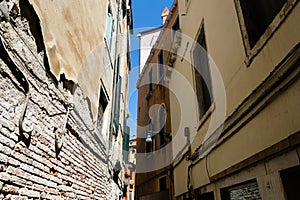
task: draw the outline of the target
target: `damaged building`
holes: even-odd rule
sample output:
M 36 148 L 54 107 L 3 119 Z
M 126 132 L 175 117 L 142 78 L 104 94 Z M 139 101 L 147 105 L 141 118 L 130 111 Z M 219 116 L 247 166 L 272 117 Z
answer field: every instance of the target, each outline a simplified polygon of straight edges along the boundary
M 125 195 L 124 172 L 123 143 L 129 140 L 129 129 L 126 124 L 127 115 L 127 94 L 128 74 L 130 70 L 129 44 L 130 32 L 132 28 L 131 0 L 86 1 L 82 0 L 77 1 L 67 0 L 62 1 L 44 0 L 0 0 L 0 7 L 0 188 L 0 199 L 118 199 Z

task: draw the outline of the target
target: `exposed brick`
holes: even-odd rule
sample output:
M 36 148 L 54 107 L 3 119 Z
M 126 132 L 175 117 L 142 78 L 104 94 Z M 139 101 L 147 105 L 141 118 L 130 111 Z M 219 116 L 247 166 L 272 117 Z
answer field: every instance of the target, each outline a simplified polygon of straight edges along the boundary
M 1 134 L 0 137 L 0 143 L 1 143 L 11 148 L 13 148 L 15 144 L 15 142 L 9 138 L 4 135 L 7 130 L 3 129 L 1 129 L 1 133 L 5 133 L 3 134 Z
M 6 164 L 8 159 L 8 156 L 2 153 L 0 153 L 0 163 L 2 163 Z
M 11 195 L 9 198 L 12 200 L 28 200 L 28 197 L 24 196 L 19 196 L 21 195 L 15 196 L 17 195 Z
M 8 161 L 7 161 L 9 166 L 10 165 L 17 167 L 15 166 L 20 166 L 21 162 L 19 160 L 15 159 L 12 157 L 8 157 Z
M 11 131 L 13 132 L 15 130 L 15 126 L 14 123 L 13 123 L 10 121 L 0 116 L 0 122 L 2 125 L 2 126 L 7 128 Z
M 4 185 L 2 189 L 3 194 L 4 193 L 8 193 L 14 195 L 18 194 L 18 192 L 19 188 L 11 185 Z
M 100 184 L 106 184 L 106 178 L 104 174 L 105 163 L 97 158 L 81 141 L 70 132 L 67 133 L 61 152 L 56 159 L 54 134 L 52 129 L 55 127 L 62 128 L 64 121 L 66 115 L 61 112 L 65 112 L 65 106 L 58 100 L 62 99 L 61 94 L 62 88 L 60 82 L 58 87 L 53 82 L 36 59 L 38 57 L 42 64 L 44 59 L 43 52 L 36 54 L 36 42 L 31 34 L 29 24 L 25 18 L 17 17 L 15 27 L 26 42 L 33 51 L 29 51 L 28 47 L 21 41 L 19 36 L 10 26 L 0 21 L 1 36 L 9 41 L 11 46 L 9 50 L 12 55 L 16 53 L 25 59 L 27 64 L 32 70 L 31 73 L 24 69 L 24 63 L 19 63 L 18 59 L 14 60 L 18 65 L 29 81 L 31 94 L 24 121 L 24 125 L 32 124 L 34 126 L 29 147 L 27 147 L 25 141 L 19 139 L 19 131 L 18 124 L 24 104 L 25 94 L 16 87 L 17 80 L 11 72 L 8 66 L 0 59 L 0 68 L 5 70 L 6 76 L 0 73 L 0 189 L 3 189 L 0 195 L 0 199 L 37 199 L 41 198 L 53 200 L 57 199 L 61 200 L 62 196 L 66 199 L 111 199 L 109 194 L 118 192 L 110 189 L 113 188 L 110 183 L 94 191 L 95 185 Z M 105 158 L 104 154 L 100 150 L 97 143 L 93 138 L 93 133 L 89 132 L 79 117 L 73 113 L 67 124 L 79 133 L 79 135 L 84 135 L 85 142 L 92 149 L 102 157 Z M 38 77 L 42 77 L 43 83 L 36 79 L 32 72 L 36 72 Z M 78 95 L 85 101 L 83 93 Z M 83 110 L 84 114 L 89 114 L 87 110 Z M 49 172 L 52 167 L 55 172 Z M 8 0 L 9 3 L 16 0 Z M 90 121 L 90 115 L 86 118 Z

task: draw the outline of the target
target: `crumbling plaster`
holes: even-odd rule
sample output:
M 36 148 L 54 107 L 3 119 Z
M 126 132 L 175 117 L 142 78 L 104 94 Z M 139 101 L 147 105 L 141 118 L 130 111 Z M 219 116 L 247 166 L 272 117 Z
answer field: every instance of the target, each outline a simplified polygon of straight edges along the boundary
M 51 71 L 59 81 L 60 74 L 64 74 L 67 79 L 79 84 L 85 95 L 90 98 L 93 116 L 95 117 L 97 112 L 100 83 L 100 78 L 104 78 L 107 74 L 106 70 L 110 70 L 108 64 L 104 62 L 103 56 L 105 55 L 103 51 L 105 47 L 104 40 L 103 40 L 105 31 L 106 19 L 107 1 L 89 0 L 89 3 L 83 0 L 66 0 L 62 1 L 56 0 L 29 0 L 40 19 L 43 37 Z M 107 84 L 109 84 L 109 80 L 104 80 Z

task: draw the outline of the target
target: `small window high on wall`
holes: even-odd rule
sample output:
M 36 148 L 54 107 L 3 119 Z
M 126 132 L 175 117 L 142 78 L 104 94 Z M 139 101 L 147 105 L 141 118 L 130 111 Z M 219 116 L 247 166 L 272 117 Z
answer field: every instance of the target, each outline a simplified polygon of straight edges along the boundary
M 106 22 L 106 33 L 105 35 L 107 43 L 109 50 L 111 50 L 112 42 L 113 35 L 114 29 L 114 21 L 110 6 L 109 5 L 108 10 Z
M 250 46 L 252 48 L 266 30 L 277 14 L 282 8 L 285 3 L 288 1 L 286 0 L 240 0 L 240 4 L 242 9 L 243 16 L 246 28 L 248 35 Z
M 259 53 L 260 50 L 274 33 L 280 25 L 288 15 L 298 0 L 235 0 L 235 3 L 238 17 L 243 40 L 247 56 L 246 63 L 250 63 L 250 62 L 255 55 Z

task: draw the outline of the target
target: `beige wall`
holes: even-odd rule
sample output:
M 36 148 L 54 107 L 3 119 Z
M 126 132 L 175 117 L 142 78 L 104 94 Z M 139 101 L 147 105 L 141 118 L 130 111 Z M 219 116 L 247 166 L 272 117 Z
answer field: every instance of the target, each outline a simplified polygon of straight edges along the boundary
M 180 30 L 187 38 L 182 40 L 179 52 L 181 56 L 187 42 L 197 38 L 198 32 L 202 22 L 204 23 L 205 33 L 208 52 L 221 74 L 226 91 L 226 118 L 229 119 L 229 117 L 237 108 L 252 92 L 256 88 L 264 81 L 282 60 L 300 41 L 300 28 L 299 24 L 300 16 L 300 3 L 296 5 L 290 14 L 274 33 L 260 51 L 254 58 L 252 62 L 248 65 L 234 1 L 208 1 L 201 0 L 197 1 L 191 1 L 187 9 L 184 8 L 184 1 L 179 1 L 179 7 L 180 13 L 186 15 L 180 15 Z M 207 173 L 211 176 L 215 175 L 271 146 L 286 138 L 290 135 L 300 130 L 299 119 L 300 115 L 298 111 L 300 98 L 299 91 L 299 80 L 282 93 L 266 107 L 253 119 L 241 128 L 242 129 L 223 143 L 223 138 L 218 144 L 219 146 L 212 151 L 207 158 L 200 161 L 192 170 L 193 184 L 194 188 L 204 186 L 210 182 Z M 190 121 L 196 120 L 197 113 L 192 110 L 196 108 L 193 103 L 195 99 L 185 100 L 179 105 L 175 95 L 171 95 L 172 130 L 179 130 L 178 133 L 183 133 L 182 129 L 178 128 L 180 122 L 191 128 L 191 134 L 195 136 L 192 146 L 192 152 L 201 144 L 212 119 L 209 117 L 207 121 L 202 123 L 201 128 L 197 131 L 199 127 L 199 123 Z M 184 161 L 174 170 L 175 190 L 175 197 L 186 192 L 187 192 L 187 167 L 189 163 Z M 174 65 L 174 70 L 183 74 L 193 86 L 193 73 L 191 69 L 191 64 L 188 62 L 191 58 L 190 53 L 193 46 L 190 45 L 185 56 L 188 61 L 181 62 L 178 58 Z M 189 123 L 183 120 L 186 116 L 177 114 L 181 108 L 190 111 Z M 172 74 L 170 84 L 176 88 L 180 88 L 181 84 L 176 81 Z M 212 131 L 218 127 L 216 125 Z M 219 88 L 213 88 L 214 91 Z M 215 109 L 219 109 L 217 105 Z
M 108 5 L 108 1 L 99 1 L 93 0 L 87 4 L 85 0 L 74 1 L 70 0 L 62 1 L 57 1 L 46 0 L 42 1 L 36 0 L 30 0 L 40 19 L 47 54 L 49 61 L 51 71 L 56 77 L 59 80 L 61 74 L 65 74 L 66 78 L 80 84 L 83 90 L 85 95 L 89 97 L 92 103 L 92 110 L 95 117 L 96 113 L 100 83 L 100 77 L 103 77 L 105 83 L 105 77 L 109 78 L 107 82 L 111 82 L 111 72 L 108 77 L 106 70 L 110 71 L 109 66 L 104 60 L 108 60 L 105 54 L 104 36 L 106 27 L 106 16 Z M 110 85 L 107 89 L 111 89 Z

